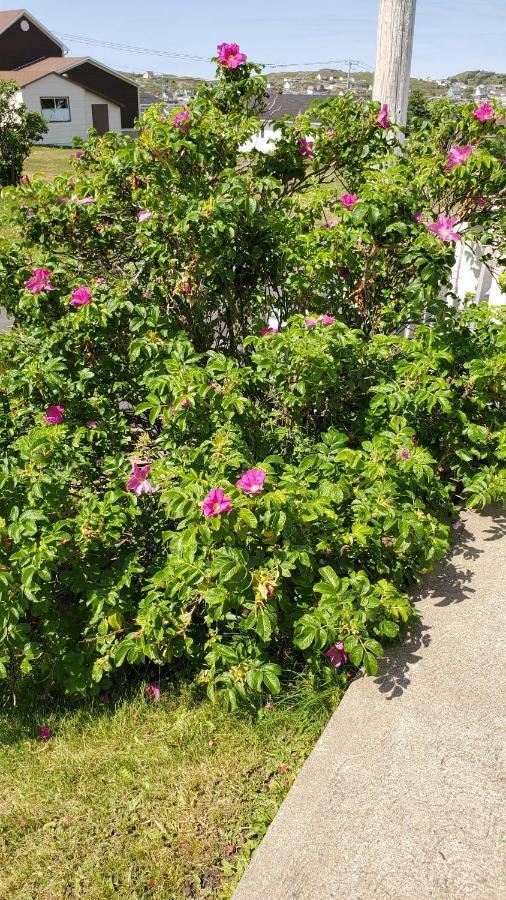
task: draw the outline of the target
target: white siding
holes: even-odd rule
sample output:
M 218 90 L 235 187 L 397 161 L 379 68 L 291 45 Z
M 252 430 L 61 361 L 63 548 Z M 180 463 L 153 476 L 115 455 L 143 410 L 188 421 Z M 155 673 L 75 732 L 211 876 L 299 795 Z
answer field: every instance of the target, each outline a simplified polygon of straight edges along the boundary
M 109 111 L 109 130 L 121 132 L 121 115 L 119 106 L 97 95 L 59 75 L 52 73 L 22 88 L 23 101 L 29 109 L 41 113 L 40 97 L 69 97 L 71 121 L 48 123 L 49 130 L 39 143 L 71 146 L 73 137 L 87 138 L 89 128 L 93 127 L 92 116 L 92 103 L 102 104 L 107 103 Z

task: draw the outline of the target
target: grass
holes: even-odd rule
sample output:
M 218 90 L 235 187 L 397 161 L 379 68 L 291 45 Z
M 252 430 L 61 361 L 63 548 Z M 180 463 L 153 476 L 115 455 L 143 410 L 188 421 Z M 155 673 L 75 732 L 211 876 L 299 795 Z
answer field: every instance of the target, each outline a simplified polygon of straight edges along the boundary
M 51 147 L 34 147 L 30 155 L 25 162 L 24 173 L 31 178 L 35 176 L 43 180 L 48 181 L 70 169 L 71 150 Z M 16 228 L 7 221 L 2 221 L 0 225 L 0 240 L 13 241 L 16 237 Z M 0 191 L 0 217 L 8 211 L 8 204 L 2 196 Z
M 34 175 L 40 175 L 46 180 L 50 180 L 56 176 L 71 170 L 71 155 L 72 151 L 68 148 L 64 149 L 60 148 L 40 146 L 41 147 L 33 147 L 32 152 L 25 162 L 24 169 L 24 173 L 30 177 Z
M 66 898 L 140 900 L 179 900 L 183 898 L 228 898 L 243 869 L 338 699 L 337 687 L 318 692 L 304 686 L 255 718 L 243 713 L 230 714 L 197 697 L 189 690 L 164 689 L 159 705 L 149 701 L 141 690 L 134 698 L 73 708 L 20 703 L 16 709 L 5 708 L 0 715 L 0 741 L 3 747 L 0 762 L 0 896 L 16 900 Z M 55 737 L 45 743 L 36 738 L 40 725 L 49 725 Z

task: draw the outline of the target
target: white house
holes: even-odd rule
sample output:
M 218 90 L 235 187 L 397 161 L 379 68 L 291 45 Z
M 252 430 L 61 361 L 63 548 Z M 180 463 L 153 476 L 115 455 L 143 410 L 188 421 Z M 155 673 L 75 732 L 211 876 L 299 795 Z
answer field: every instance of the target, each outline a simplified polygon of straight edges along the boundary
M 18 86 L 17 101 L 25 103 L 28 108 L 41 114 L 48 124 L 48 131 L 40 143 L 71 146 L 74 136 L 86 138 L 90 128 L 95 128 L 99 134 L 132 129 L 139 114 L 139 94 L 137 84 L 130 79 L 89 57 L 66 57 L 67 47 L 25 10 L 0 11 L 0 80 L 13 80 Z

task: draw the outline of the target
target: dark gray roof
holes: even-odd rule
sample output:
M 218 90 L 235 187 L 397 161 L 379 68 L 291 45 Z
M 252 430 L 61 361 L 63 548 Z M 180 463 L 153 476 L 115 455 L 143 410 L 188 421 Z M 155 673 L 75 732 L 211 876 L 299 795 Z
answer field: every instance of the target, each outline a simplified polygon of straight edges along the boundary
M 151 92 L 145 91 L 140 91 L 139 98 L 140 105 L 146 106 L 164 102 L 163 99 Z
M 295 117 L 297 114 L 305 112 L 313 101 L 322 99 L 321 97 L 305 94 L 280 93 L 270 92 L 266 100 L 266 109 L 261 113 L 261 118 L 267 121 L 275 121 L 287 116 Z

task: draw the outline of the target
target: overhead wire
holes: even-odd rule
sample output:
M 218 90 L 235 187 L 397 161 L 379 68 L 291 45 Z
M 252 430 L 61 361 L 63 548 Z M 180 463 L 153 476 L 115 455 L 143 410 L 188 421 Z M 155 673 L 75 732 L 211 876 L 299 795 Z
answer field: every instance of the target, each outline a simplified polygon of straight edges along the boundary
M 59 31 L 53 33 L 67 40 L 108 49 L 120 50 L 124 52 L 131 52 L 160 57 L 165 57 L 180 60 L 210 63 L 211 58 L 183 52 L 142 47 L 123 43 L 92 38 Z M 326 66 L 344 63 L 353 66 L 361 66 L 372 71 L 372 66 L 362 61 L 343 58 L 323 61 L 283 63 L 263 63 L 264 68 L 275 69 L 297 69 L 315 66 Z

